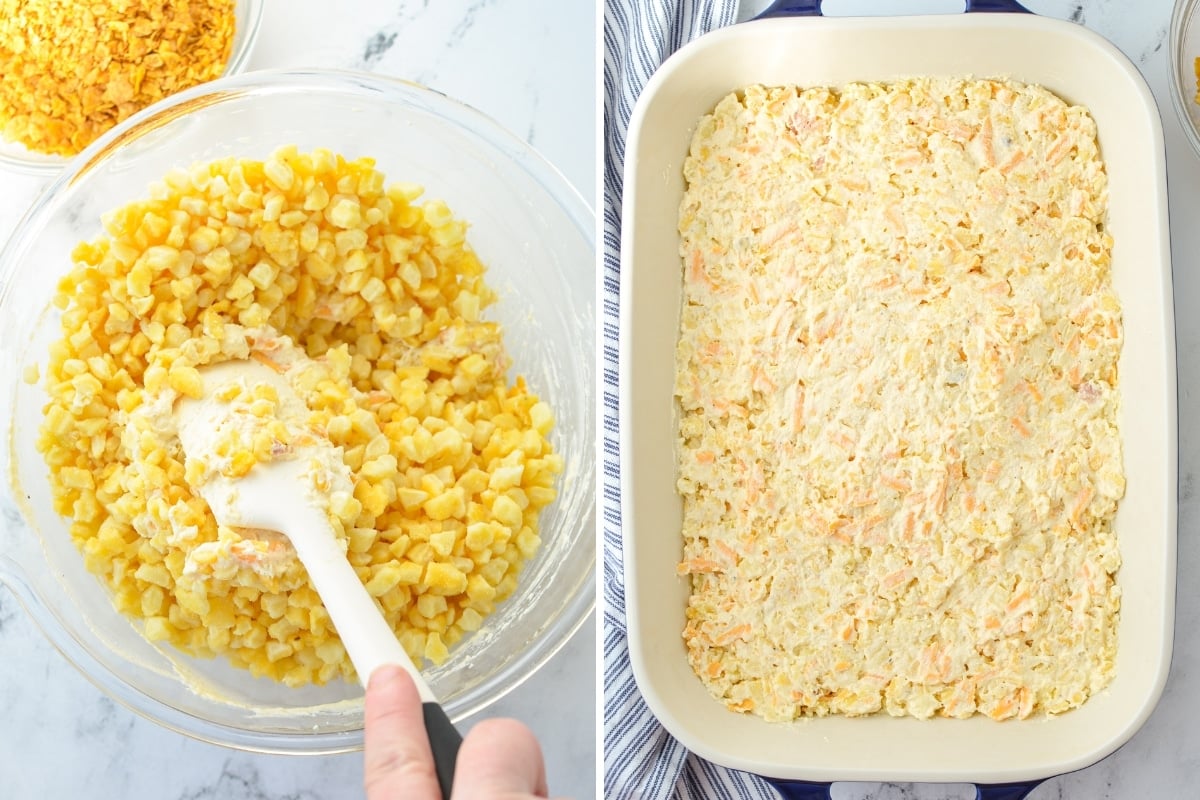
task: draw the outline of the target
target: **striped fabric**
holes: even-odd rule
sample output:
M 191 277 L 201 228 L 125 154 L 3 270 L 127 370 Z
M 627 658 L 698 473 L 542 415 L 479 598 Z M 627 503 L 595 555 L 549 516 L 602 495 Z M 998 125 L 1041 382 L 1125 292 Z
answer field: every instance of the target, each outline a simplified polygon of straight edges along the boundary
M 762 779 L 714 766 L 689 753 L 658 724 L 639 695 L 628 659 L 621 554 L 621 518 L 619 505 L 618 368 L 619 251 L 623 156 L 627 126 L 637 96 L 652 73 L 677 48 L 706 32 L 736 20 L 737 0 L 606 0 L 604 19 L 604 173 L 602 346 L 603 350 L 603 529 L 604 797 L 609 800 L 667 800 L 671 798 L 758 799 L 778 796 Z

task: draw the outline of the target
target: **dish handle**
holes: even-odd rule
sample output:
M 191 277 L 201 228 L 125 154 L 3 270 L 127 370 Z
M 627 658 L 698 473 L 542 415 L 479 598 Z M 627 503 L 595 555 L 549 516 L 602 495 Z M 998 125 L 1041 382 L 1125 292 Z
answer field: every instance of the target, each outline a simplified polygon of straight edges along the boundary
M 802 781 L 791 781 L 768 779 L 768 781 L 785 800 L 832 800 L 831 783 L 821 783 Z
M 785 800 L 832 800 L 831 783 L 824 783 L 801 781 L 768 780 Z M 1036 780 L 1030 782 L 976 785 L 976 800 L 1024 800 L 1042 781 Z
M 808 16 L 822 16 L 822 0 L 776 0 L 754 19 L 763 19 L 775 17 Z M 1016 0 L 965 0 L 964 13 L 980 12 L 987 13 L 1032 13 Z

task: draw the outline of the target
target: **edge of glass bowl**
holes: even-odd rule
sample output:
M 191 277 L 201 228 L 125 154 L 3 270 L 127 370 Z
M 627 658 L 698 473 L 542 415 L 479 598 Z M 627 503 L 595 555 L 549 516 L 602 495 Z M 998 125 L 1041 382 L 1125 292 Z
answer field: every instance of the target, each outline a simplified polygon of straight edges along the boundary
M 6 169 L 19 174 L 37 177 L 49 177 L 70 167 L 73 161 L 78 155 L 70 157 L 57 156 L 29 151 L 27 156 L 18 151 L 9 153 L 0 148 L 0 169 Z M 264 0 L 238 0 L 245 5 L 245 22 L 244 35 L 240 41 L 235 40 L 237 46 L 231 54 L 221 78 L 230 77 L 241 73 L 253 50 L 260 32 L 265 5 Z M 6 141 L 1 144 L 8 145 L 14 144 Z
M 1191 77 L 1185 82 L 1182 66 L 1184 39 L 1195 15 L 1196 7 L 1195 0 L 1177 0 L 1173 7 L 1168 36 L 1168 66 L 1170 74 L 1169 89 L 1172 105 L 1187 139 L 1194 153 L 1200 157 L 1200 132 L 1197 128 L 1197 122 L 1191 115 L 1189 103 L 1193 102 L 1195 79 Z M 1189 84 L 1193 86 L 1193 94 L 1189 97 L 1183 88 Z
M 121 680 L 81 642 L 59 623 L 55 614 L 40 603 L 36 591 L 29 584 L 19 563 L 9 561 L 16 569 L 3 567 L 4 558 L 0 556 L 0 582 L 11 590 L 22 608 L 27 611 L 38 629 L 61 655 L 88 681 L 108 697 L 139 717 L 179 734 L 207 743 L 249 752 L 278 755 L 330 755 L 358 750 L 362 748 L 362 731 L 356 730 L 316 734 L 296 734 L 266 733 L 220 725 L 176 709 L 145 694 Z M 158 708 L 153 714 L 144 707 L 143 703 L 152 704 Z
M 232 92 L 285 90 L 308 81 L 339 81 L 372 91 L 395 89 L 422 94 L 489 130 L 492 144 L 521 165 L 539 185 L 558 188 L 553 194 L 594 251 L 596 242 L 594 211 L 563 173 L 532 147 L 488 115 L 463 102 L 415 82 L 357 71 L 321 69 L 278 69 L 232 75 L 182 91 L 144 109 L 107 132 L 70 161 L 29 207 L 0 251 L 0 307 L 5 304 L 12 290 L 10 275 L 17 260 L 8 254 L 23 248 L 31 224 L 63 187 L 71 185 L 130 138 L 135 138 L 188 111 Z M 0 584 L 8 586 L 55 649 L 101 691 L 139 716 L 194 739 L 251 752 L 290 755 L 326 755 L 362 749 L 362 729 L 306 734 L 259 731 L 213 722 L 177 708 L 124 681 L 41 600 L 22 563 L 0 551 Z M 565 647 L 595 610 L 595 494 L 582 514 L 581 524 L 590 534 L 585 537 L 587 564 L 559 618 L 567 621 L 558 640 L 531 656 L 519 655 L 492 678 L 499 687 L 468 693 L 467 701 L 450 715 L 455 723 L 475 714 L 522 685 Z M 594 463 L 587 461 L 581 478 L 591 486 L 595 478 Z M 596 386 L 593 373 L 588 390 L 594 406 Z M 15 479 L 6 481 L 5 492 L 16 488 Z M 4 464 L 10 460 L 6 440 Z M 594 438 L 594 419 L 587 422 Z

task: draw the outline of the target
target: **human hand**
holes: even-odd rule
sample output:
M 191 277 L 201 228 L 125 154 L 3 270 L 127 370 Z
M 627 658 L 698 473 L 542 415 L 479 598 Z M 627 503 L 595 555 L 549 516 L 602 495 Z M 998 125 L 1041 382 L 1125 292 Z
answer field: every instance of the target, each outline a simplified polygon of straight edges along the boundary
M 399 666 L 384 666 L 372 673 L 366 690 L 364 780 L 368 800 L 441 800 L 433 759 L 425 729 L 421 701 L 411 677 Z M 540 746 L 528 727 L 513 719 L 489 719 L 476 724 L 464 739 L 458 755 L 452 794 L 453 800 L 531 800 L 548 796 L 543 759 Z

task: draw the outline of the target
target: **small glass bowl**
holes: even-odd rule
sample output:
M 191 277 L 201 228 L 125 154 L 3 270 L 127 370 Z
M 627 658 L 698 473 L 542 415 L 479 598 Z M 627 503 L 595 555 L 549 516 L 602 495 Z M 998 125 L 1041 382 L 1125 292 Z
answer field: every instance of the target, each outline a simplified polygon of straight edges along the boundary
M 1197 23 L 1197 0 L 1177 0 L 1173 10 L 1170 24 L 1168 57 L 1171 74 L 1170 89 L 1171 100 L 1189 142 L 1195 153 L 1200 156 L 1200 105 L 1196 104 L 1197 88 L 1197 79 L 1195 71 L 1195 59 L 1200 56 L 1200 27 Z
M 244 70 L 259 32 L 264 8 L 264 0 L 237 0 L 235 7 L 235 30 L 231 53 L 222 77 L 236 75 Z M 0 138 L 0 168 L 24 174 L 50 176 L 58 172 L 70 161 L 70 157 L 33 151 L 19 143 Z
M 137 114 L 100 138 L 70 163 L 20 222 L 0 258 L 0 374 L 7 376 L 0 398 L 0 521 L 0 580 L 10 585 L 47 636 L 83 673 L 112 697 L 152 720 L 200 739 L 259 752 L 334 753 L 362 746 L 362 689 L 344 682 L 293 689 L 233 667 L 224 659 L 196 659 L 144 639 L 135 622 L 115 611 L 107 589 L 87 569 L 51 503 L 45 465 L 34 447 L 46 392 L 19 379 L 30 365 L 45 366 L 49 343 L 58 337 L 58 312 L 49 304 L 58 280 L 71 266 L 72 247 L 99 234 L 101 214 L 146 194 L 147 186 L 174 168 L 228 156 L 263 158 L 279 146 L 326 147 L 349 158 L 372 156 L 388 182 L 417 182 L 469 224 L 468 239 L 486 267 L 488 283 L 500 296 L 487 315 L 502 324 L 513 368 L 556 412 L 552 441 L 565 462 L 557 499 L 541 513 L 542 549 L 524 566 L 516 592 L 453 648 L 446 663 L 424 674 L 453 720 L 474 714 L 524 681 L 561 648 L 591 613 L 595 599 L 594 214 L 566 180 L 531 148 L 481 113 L 424 87 L 364 74 L 326 71 L 264 71 L 226 78 L 175 95 Z

